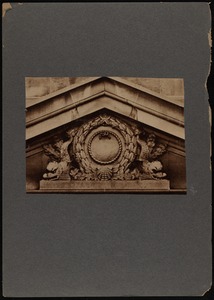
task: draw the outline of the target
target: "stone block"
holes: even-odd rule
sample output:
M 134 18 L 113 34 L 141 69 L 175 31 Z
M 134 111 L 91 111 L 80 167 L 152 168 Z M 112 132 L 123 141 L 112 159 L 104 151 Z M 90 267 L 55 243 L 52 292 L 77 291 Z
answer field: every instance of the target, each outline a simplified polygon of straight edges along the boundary
M 119 193 L 128 192 L 143 192 L 170 191 L 170 184 L 169 180 L 164 179 L 162 180 L 148 180 L 116 181 L 118 180 L 112 181 L 78 181 L 74 180 L 69 181 L 61 180 L 52 181 L 40 180 L 40 190 L 55 190 L 73 192 L 121 192 Z

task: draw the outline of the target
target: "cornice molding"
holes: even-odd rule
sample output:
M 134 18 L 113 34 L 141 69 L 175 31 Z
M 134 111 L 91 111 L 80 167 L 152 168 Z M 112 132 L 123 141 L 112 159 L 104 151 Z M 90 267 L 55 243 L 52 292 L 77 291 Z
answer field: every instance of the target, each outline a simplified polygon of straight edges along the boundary
M 40 97 L 26 98 L 26 108 L 28 108 L 39 104 L 45 101 L 47 101 L 62 94 L 69 92 L 71 92 L 76 89 L 82 87 L 82 88 L 86 85 L 91 84 L 95 84 L 101 80 L 105 83 L 105 81 L 109 80 L 123 85 L 134 89 L 140 92 L 142 92 L 160 99 L 180 107 L 184 107 L 184 104 L 179 101 L 178 101 L 172 97 L 163 96 L 163 95 L 153 91 L 149 89 L 139 85 L 127 80 L 123 79 L 119 77 L 95 77 L 92 79 L 90 78 L 79 83 L 73 84 L 42 97 Z

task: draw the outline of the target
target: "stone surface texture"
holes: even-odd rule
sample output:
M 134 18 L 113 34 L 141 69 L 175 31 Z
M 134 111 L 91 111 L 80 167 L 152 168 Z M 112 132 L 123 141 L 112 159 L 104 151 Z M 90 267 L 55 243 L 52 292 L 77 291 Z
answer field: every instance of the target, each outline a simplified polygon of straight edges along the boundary
M 179 190 L 184 191 L 186 187 L 184 136 L 184 85 L 182 79 L 160 79 L 112 77 L 93 77 L 71 78 L 46 77 L 42 78 L 26 78 L 26 100 L 27 182 L 27 190 L 39 189 L 45 191 L 52 190 L 69 190 L 74 192 L 89 191 L 97 192 L 102 191 L 134 191 L 139 192 L 169 190 Z

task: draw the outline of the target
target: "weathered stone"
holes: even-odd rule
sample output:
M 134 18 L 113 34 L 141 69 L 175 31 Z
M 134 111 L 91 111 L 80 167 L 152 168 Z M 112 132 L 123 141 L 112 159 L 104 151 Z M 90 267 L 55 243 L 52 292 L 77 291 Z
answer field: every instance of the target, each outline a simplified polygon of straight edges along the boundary
M 50 185 L 54 191 L 66 189 L 71 192 L 90 190 L 90 186 L 94 192 L 102 191 L 115 192 L 129 191 L 133 192 L 158 191 L 164 190 L 169 191 L 174 188 L 185 190 L 184 120 L 182 95 L 183 84 L 182 80 L 141 79 L 131 80 L 118 77 L 107 77 L 83 78 L 79 80 L 57 77 L 44 79 L 44 87 L 49 86 L 49 94 L 41 97 L 27 99 L 26 122 L 26 138 L 28 145 L 27 171 L 29 175 L 27 179 L 27 187 L 32 190 L 41 181 L 40 190 L 47 191 Z M 40 169 L 32 167 L 30 155 L 38 152 L 38 156 L 46 157 Z M 43 77 L 34 82 L 27 81 L 28 90 L 36 84 L 42 85 Z M 182 168 L 177 165 L 178 171 L 170 164 L 175 160 L 178 156 L 176 164 L 181 164 Z M 53 136 L 60 140 L 53 142 Z M 153 88 L 149 89 L 149 83 Z M 130 187 L 126 187 L 128 183 Z
M 139 181 L 141 180 L 131 181 L 104 181 L 100 182 L 94 181 L 93 182 L 89 181 L 64 181 L 60 180 L 56 181 L 50 181 L 40 180 L 40 190 L 62 190 L 80 192 L 107 192 L 105 191 L 112 192 L 139 192 L 154 191 L 152 192 L 159 191 L 169 191 L 170 188 L 168 180 L 147 180 Z
M 133 109 L 135 110 L 135 118 L 144 123 L 155 128 L 165 131 L 180 138 L 184 138 L 184 120 L 183 107 L 178 103 L 172 99 L 162 98 L 161 94 L 148 93 L 139 86 L 131 84 L 126 86 L 123 81 L 118 79 L 116 80 L 105 78 L 90 80 L 85 83 L 81 83 L 77 86 L 71 87 L 63 93 L 47 98 L 40 102 L 27 108 L 26 117 L 27 124 L 26 135 L 27 139 L 34 137 L 36 132 L 39 134 L 56 128 L 58 124 L 62 125 L 88 114 L 106 108 L 120 113 L 128 117 L 132 115 Z

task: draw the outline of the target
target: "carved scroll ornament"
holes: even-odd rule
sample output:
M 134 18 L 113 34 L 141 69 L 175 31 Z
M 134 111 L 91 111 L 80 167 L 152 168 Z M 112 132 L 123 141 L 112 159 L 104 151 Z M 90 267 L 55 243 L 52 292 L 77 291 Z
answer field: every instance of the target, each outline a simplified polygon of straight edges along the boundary
M 166 152 L 166 145 L 156 143 L 156 135 L 150 134 L 145 138 L 141 140 L 139 130 L 112 116 L 104 114 L 91 120 L 79 128 L 75 128 L 67 131 L 67 140 L 59 140 L 52 144 L 44 145 L 44 153 L 49 157 L 49 161 L 46 172 L 42 178 L 46 180 L 90 180 L 94 181 L 113 180 L 130 180 L 159 179 L 165 178 L 167 174 L 162 171 L 163 165 L 157 158 Z

